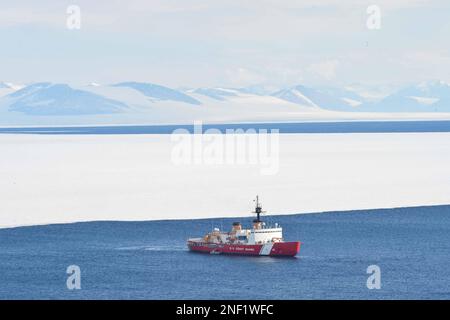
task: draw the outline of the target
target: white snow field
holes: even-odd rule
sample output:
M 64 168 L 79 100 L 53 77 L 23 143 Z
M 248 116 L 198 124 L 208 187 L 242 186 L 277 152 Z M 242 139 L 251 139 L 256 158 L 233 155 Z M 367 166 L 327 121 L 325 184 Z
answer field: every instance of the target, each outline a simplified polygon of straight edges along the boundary
M 234 216 L 249 216 L 253 206 L 252 200 L 256 194 L 260 194 L 265 209 L 271 214 L 287 214 L 356 209 L 446 204 L 450 204 L 450 133 L 408 133 L 372 134 L 284 134 L 279 136 L 279 169 L 276 175 L 262 175 L 259 165 L 217 165 L 195 164 L 175 165 L 171 160 L 174 143 L 168 135 L 0 135 L 0 227 L 101 220 L 132 220 L 181 219 Z

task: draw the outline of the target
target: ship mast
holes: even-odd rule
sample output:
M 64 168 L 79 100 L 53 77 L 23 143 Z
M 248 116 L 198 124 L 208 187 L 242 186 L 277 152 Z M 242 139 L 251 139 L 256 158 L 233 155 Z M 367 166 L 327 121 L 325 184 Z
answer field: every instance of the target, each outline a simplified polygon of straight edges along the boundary
M 253 221 L 255 222 L 259 222 L 257 223 L 261 222 L 260 218 L 260 214 L 264 211 L 262 211 L 262 206 L 260 202 L 259 201 L 259 197 L 257 194 L 256 199 L 257 200 L 254 200 L 256 203 L 255 211 L 252 213 L 256 213 L 257 214 L 257 218 Z

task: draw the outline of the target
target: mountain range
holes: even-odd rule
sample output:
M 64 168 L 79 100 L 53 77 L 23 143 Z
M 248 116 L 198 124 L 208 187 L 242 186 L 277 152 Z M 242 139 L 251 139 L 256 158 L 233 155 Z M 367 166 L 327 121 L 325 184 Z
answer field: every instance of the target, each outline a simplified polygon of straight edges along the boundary
M 369 98 L 353 88 L 315 87 L 299 85 L 270 92 L 265 91 L 261 87 L 233 88 L 208 87 L 184 89 L 176 89 L 152 83 L 134 82 L 125 82 L 103 85 L 93 82 L 87 85 L 75 86 L 62 83 L 41 82 L 23 86 L 0 82 L 0 113 L 7 123 L 8 115 L 13 114 L 15 118 L 22 116 L 62 116 L 111 115 L 118 114 L 125 117 L 129 114 L 145 114 L 152 119 L 161 119 L 165 121 L 185 115 L 189 118 L 202 117 L 206 115 L 216 119 L 229 117 L 236 112 L 244 114 L 242 120 L 250 120 L 259 113 L 265 114 L 269 120 L 272 114 L 278 116 L 280 112 L 284 113 L 283 120 L 289 120 L 288 114 L 331 112 L 358 113 L 368 112 L 373 113 L 437 113 L 450 112 L 450 85 L 442 81 L 430 81 L 404 87 L 378 99 Z

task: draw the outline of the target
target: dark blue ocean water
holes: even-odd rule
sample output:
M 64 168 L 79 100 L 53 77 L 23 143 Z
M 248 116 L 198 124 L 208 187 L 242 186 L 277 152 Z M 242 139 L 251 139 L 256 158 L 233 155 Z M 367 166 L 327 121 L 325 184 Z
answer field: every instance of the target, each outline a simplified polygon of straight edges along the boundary
M 0 298 L 37 299 L 297 299 L 324 299 L 450 299 L 450 206 L 424 207 L 269 217 L 265 219 L 282 223 L 286 240 L 301 240 L 303 244 L 299 257 L 293 258 L 246 257 L 190 253 L 185 246 L 186 237 L 201 235 L 213 226 L 227 226 L 237 219 L 220 219 L 142 222 L 95 222 L 0 229 Z M 66 287 L 66 268 L 74 263 L 81 268 L 81 290 L 69 291 Z M 374 263 L 381 268 L 381 290 L 368 290 L 366 268 Z
M 214 128 L 223 132 L 228 129 L 241 129 L 245 130 L 252 129 L 259 130 L 264 129 L 269 130 L 274 129 L 278 129 L 280 133 L 378 133 L 401 132 L 450 132 L 450 121 L 443 120 L 441 121 L 362 121 L 340 122 L 314 122 L 292 123 L 257 123 L 223 124 L 212 125 L 204 124 L 202 127 L 203 131 Z M 132 126 L 129 125 L 125 126 L 91 126 L 69 127 L 44 127 L 4 128 L 0 128 L 0 133 L 45 134 L 170 134 L 176 129 L 185 129 L 192 133 L 194 130 L 194 125 L 140 125 Z

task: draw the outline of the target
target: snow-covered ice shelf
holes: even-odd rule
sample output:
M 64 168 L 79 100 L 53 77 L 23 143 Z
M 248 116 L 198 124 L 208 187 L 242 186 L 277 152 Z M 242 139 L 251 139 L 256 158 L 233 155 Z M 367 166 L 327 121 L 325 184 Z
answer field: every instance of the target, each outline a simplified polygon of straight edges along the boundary
M 249 216 L 252 208 L 251 200 L 257 193 L 263 198 L 265 208 L 272 214 L 283 214 L 355 209 L 443 204 L 450 204 L 450 133 L 398 133 L 394 134 L 285 134 L 280 136 L 279 172 L 275 175 L 261 175 L 260 167 L 252 165 L 187 165 L 175 166 L 171 160 L 172 143 L 169 135 L 0 135 L 0 227 L 96 220 L 142 220 L 237 216 Z

